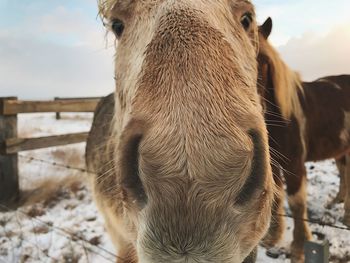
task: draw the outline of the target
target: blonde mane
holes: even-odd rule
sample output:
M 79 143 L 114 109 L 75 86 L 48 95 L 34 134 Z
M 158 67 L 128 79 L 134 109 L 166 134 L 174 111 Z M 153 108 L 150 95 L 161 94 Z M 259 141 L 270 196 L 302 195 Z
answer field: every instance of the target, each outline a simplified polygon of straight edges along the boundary
M 292 113 L 296 114 L 301 110 L 300 105 L 298 94 L 300 90 L 302 93 L 302 82 L 299 73 L 292 70 L 287 66 L 281 58 L 276 49 L 266 40 L 262 37 L 260 37 L 260 52 L 267 56 L 270 68 L 270 72 L 275 92 L 276 101 L 280 109 L 282 116 L 286 119 L 290 119 Z

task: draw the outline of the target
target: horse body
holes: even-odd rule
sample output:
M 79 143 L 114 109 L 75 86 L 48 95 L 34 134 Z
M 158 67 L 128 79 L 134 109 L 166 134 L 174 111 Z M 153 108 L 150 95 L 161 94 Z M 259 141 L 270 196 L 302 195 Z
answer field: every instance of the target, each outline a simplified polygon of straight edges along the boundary
M 350 103 L 350 75 L 342 75 L 340 76 L 333 76 L 327 77 L 311 82 L 303 82 L 304 99 L 301 99 L 304 115 L 306 119 L 306 132 L 305 136 L 307 147 L 307 161 L 317 161 L 332 158 L 340 157 L 350 150 L 350 127 L 349 123 Z
M 106 226 L 118 251 L 120 262 L 224 262 L 241 263 L 254 249 L 266 231 L 269 224 L 274 187 L 269 162 L 266 128 L 256 88 L 257 27 L 255 23 L 253 6 L 247 1 L 241 0 L 232 1 L 116 0 L 101 0 L 100 5 L 101 12 L 119 38 L 116 56 L 116 90 L 113 103 L 111 97 L 102 100 L 96 111 L 94 120 L 87 144 L 87 166 L 97 174 L 91 178 L 96 203 L 106 219 Z M 253 261 L 254 253 L 247 260 Z
M 277 53 L 267 40 L 272 28 L 271 20 L 267 20 L 260 28 L 259 78 L 261 83 L 259 91 L 262 96 L 265 110 L 265 116 L 270 136 L 269 143 L 272 156 L 275 162 L 273 169 L 274 178 L 278 186 L 283 189 L 280 167 L 282 168 L 287 187 L 289 205 L 292 211 L 295 225 L 293 234 L 292 253 L 292 262 L 303 262 L 303 246 L 305 241 L 311 239 L 311 233 L 307 224 L 303 219 L 307 219 L 306 194 L 306 169 L 304 163 L 308 161 L 317 161 L 332 158 L 341 158 L 350 151 L 349 124 L 350 94 L 350 76 L 343 75 L 326 77 L 312 82 L 301 82 L 297 74 L 289 69 L 279 57 Z M 273 220 L 269 233 L 265 239 L 266 245 L 270 246 L 275 244 L 281 237 L 283 226 L 280 220 Z M 344 223 L 350 224 L 350 187 L 346 194 Z M 277 200 L 272 213 L 278 215 L 283 214 L 283 204 L 282 200 Z M 346 183 L 345 185 L 350 185 L 350 163 L 347 162 L 343 170 Z M 340 161 L 337 166 L 341 166 Z

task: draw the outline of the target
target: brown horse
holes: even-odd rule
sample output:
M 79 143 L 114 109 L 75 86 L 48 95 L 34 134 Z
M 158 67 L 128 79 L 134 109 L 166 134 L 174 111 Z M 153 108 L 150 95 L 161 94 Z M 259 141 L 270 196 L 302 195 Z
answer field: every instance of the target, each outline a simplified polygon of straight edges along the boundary
M 255 248 L 266 232 L 270 222 L 272 201 L 275 188 L 270 165 L 267 131 L 257 90 L 257 72 L 258 34 L 253 5 L 247 0 L 100 0 L 100 13 L 119 40 L 116 52 L 116 91 L 114 95 L 102 100 L 97 109 L 87 144 L 87 166 L 97 174 L 91 178 L 95 201 L 105 218 L 107 229 L 118 251 L 119 262 L 141 263 L 170 262 L 221 262 L 230 263 L 253 262 Z
M 281 59 L 276 51 L 267 40 L 272 28 L 272 20 L 268 19 L 259 29 L 259 35 L 260 49 L 258 58 L 259 64 L 259 91 L 265 111 L 265 115 L 270 137 L 269 143 L 271 148 L 271 153 L 277 163 L 273 165 L 273 172 L 276 183 L 282 188 L 281 168 L 282 168 L 287 187 L 289 205 L 294 216 L 294 239 L 292 245 L 292 262 L 303 262 L 303 246 L 305 241 L 311 238 L 310 230 L 306 222 L 301 219 L 307 219 L 306 194 L 306 171 L 304 163 L 308 161 L 317 161 L 332 158 L 338 158 L 345 156 L 346 163 L 337 162 L 339 166 L 343 171 L 346 191 L 345 198 L 345 208 L 344 223 L 350 226 L 350 164 L 348 155 L 350 148 L 350 76 L 343 75 L 322 78 L 312 82 L 301 82 L 298 74 L 290 70 Z M 280 220 L 273 221 L 268 235 L 265 240 L 266 244 L 272 245 L 282 236 L 278 234 L 283 227 Z M 281 200 L 275 204 L 273 214 L 275 214 L 274 218 L 283 213 L 283 205 Z
M 350 172 L 350 154 L 348 153 L 341 157 L 336 159 L 336 163 L 339 173 L 340 177 L 339 190 L 336 197 L 328 205 L 328 207 L 332 207 L 335 204 L 344 202 L 346 201 L 344 200 L 349 200 L 346 202 L 349 202 L 350 198 L 349 190 L 347 189 L 350 189 L 350 180 L 349 176 Z M 345 217 L 344 223 L 349 226 L 349 221 L 348 219 L 347 221 Z M 345 203 L 345 208 L 347 207 Z M 348 205 L 348 209 L 350 209 L 349 207 Z

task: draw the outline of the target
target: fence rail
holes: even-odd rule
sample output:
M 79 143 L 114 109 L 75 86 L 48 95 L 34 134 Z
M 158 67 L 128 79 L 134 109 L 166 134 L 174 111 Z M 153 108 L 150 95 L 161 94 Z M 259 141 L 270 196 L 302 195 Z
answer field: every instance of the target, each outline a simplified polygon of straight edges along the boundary
M 64 99 L 53 101 L 28 101 L 5 99 L 1 105 L 0 114 L 5 115 L 14 115 L 20 113 L 32 113 L 55 112 L 93 112 L 96 107 L 99 100 L 97 99 Z
M 78 143 L 86 141 L 88 136 L 88 132 L 81 132 L 83 133 L 78 133 L 61 135 L 44 137 L 36 138 L 13 138 L 5 140 L 3 150 L 3 154 L 13 154 L 24 151 L 39 149 L 70 144 Z
M 88 132 L 76 133 L 35 138 L 18 138 L 17 123 L 17 118 L 18 114 L 27 113 L 41 113 L 54 112 L 59 117 L 59 112 L 94 112 L 100 98 L 96 97 L 84 98 L 55 98 L 54 100 L 36 101 L 32 101 L 18 100 L 17 97 L 5 97 L 0 99 L 0 203 L 10 203 L 17 200 L 19 196 L 18 165 L 18 152 L 65 145 L 87 141 Z
M 97 104 L 101 98 L 102 97 L 92 97 L 86 98 L 82 97 L 78 98 L 60 97 L 55 97 L 54 100 L 57 101 L 76 101 L 89 102 L 96 103 L 97 106 Z M 56 118 L 57 120 L 61 119 L 61 112 L 64 112 L 62 111 L 57 111 L 56 114 Z

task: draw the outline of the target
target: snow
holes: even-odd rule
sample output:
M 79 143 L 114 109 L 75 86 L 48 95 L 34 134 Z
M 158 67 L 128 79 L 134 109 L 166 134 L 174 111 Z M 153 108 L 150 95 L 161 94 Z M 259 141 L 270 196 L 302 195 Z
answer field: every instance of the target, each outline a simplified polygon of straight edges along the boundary
M 82 172 L 31 160 L 30 157 L 41 159 L 78 168 L 84 168 L 84 143 L 67 146 L 55 147 L 20 153 L 19 161 L 21 189 L 30 189 L 39 184 L 43 180 L 50 178 L 58 184 L 67 184 L 67 186 L 46 199 L 31 205 L 20 208 L 16 211 L 0 212 L 0 262 L 8 263 L 17 262 L 99 262 L 115 262 L 115 250 L 105 230 L 103 220 L 92 200 L 90 192 L 86 183 L 88 174 Z M 343 204 L 338 204 L 327 210 L 326 205 L 336 196 L 339 185 L 338 172 L 332 159 L 327 161 L 307 164 L 308 172 L 308 205 L 310 218 L 319 220 L 339 226 L 344 226 L 341 222 L 344 213 Z M 54 114 L 30 114 L 19 116 L 19 134 L 23 137 L 32 137 L 88 131 L 91 124 L 92 114 L 62 114 L 62 120 L 56 120 Z M 331 263 L 343 263 L 350 262 L 350 232 L 312 224 L 312 230 L 325 234 L 330 243 Z M 283 253 L 276 259 L 267 257 L 263 248 L 259 248 L 258 262 L 262 263 L 273 262 L 280 263 L 289 262 L 287 256 L 292 238 L 293 223 L 291 219 L 286 219 L 287 227 L 284 239 L 278 246 L 278 251 Z M 81 180 L 83 184 L 69 183 L 71 178 Z M 286 204 L 286 214 L 290 213 Z
M 335 205 L 328 209 L 326 208 L 329 202 L 332 201 L 338 192 L 339 186 L 339 174 L 335 164 L 334 160 L 326 160 L 326 161 L 314 163 L 307 163 L 308 180 L 307 197 L 309 219 L 323 222 L 342 227 L 347 227 L 341 223 L 344 212 L 344 203 Z M 326 239 L 330 242 L 330 250 L 331 258 L 330 262 L 337 263 L 350 263 L 350 231 L 341 230 L 327 226 L 323 227 L 316 224 L 310 224 L 312 231 L 324 234 L 326 235 Z M 280 250 L 289 253 L 292 239 L 293 221 L 289 217 L 286 221 L 287 225 L 287 229 L 283 240 L 278 246 Z M 287 262 L 291 262 L 286 258 L 286 254 L 281 255 L 278 259 L 273 259 L 266 257 L 264 249 L 260 249 L 259 253 L 258 262 L 274 262 L 278 263 Z M 288 215 L 292 215 L 286 203 L 285 208 Z
M 86 183 L 80 185 L 69 185 L 70 188 L 60 190 L 57 195 L 53 196 L 48 200 L 27 207 L 23 207 L 14 212 L 0 213 L 0 262 L 10 263 L 15 262 L 115 262 L 114 248 L 105 232 L 103 220 L 97 211 Z M 19 159 L 20 187 L 25 190 L 35 187 L 39 182 L 49 178 L 55 181 L 64 183 L 70 178 L 77 178 L 86 182 L 87 174 L 78 171 L 55 166 L 29 159 L 30 157 L 78 168 L 85 168 L 84 156 L 85 142 L 68 146 L 56 147 L 20 153 Z M 54 114 L 30 114 L 19 116 L 18 130 L 21 137 L 36 137 L 88 131 L 91 125 L 92 114 L 62 114 L 62 120 L 56 120 Z

